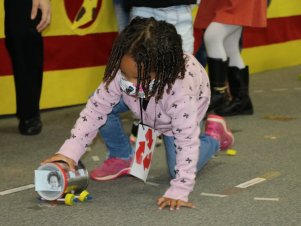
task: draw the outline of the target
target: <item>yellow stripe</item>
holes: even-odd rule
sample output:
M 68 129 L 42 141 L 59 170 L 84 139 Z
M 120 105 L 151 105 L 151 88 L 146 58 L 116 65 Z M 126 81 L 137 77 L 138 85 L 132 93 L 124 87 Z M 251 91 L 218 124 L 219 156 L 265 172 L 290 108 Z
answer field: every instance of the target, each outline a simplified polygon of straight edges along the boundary
M 268 9 L 268 18 L 286 17 L 291 16 L 301 15 L 301 1 L 299 0 L 271 0 L 271 4 L 269 8 Z
M 2 0 L 0 0 L 0 38 L 3 38 L 4 36 L 4 1 Z
M 42 109 L 52 108 L 57 107 L 74 105 L 79 104 L 86 103 L 89 97 L 99 85 L 102 79 L 102 76 L 104 72 L 105 66 L 99 66 L 101 67 L 86 68 L 70 70 L 54 71 L 45 72 L 44 75 L 43 86 L 41 100 L 40 104 Z M 0 96 L 0 115 L 12 114 L 16 112 L 15 94 L 13 76 L 5 76 L 0 78 L 0 85 L 1 89 Z
M 42 109 L 51 107 L 55 107 L 85 103 L 89 97 L 91 95 L 101 82 L 105 67 L 101 65 L 100 67 L 86 68 L 70 70 L 58 71 L 53 71 L 45 73 L 42 95 L 41 100 L 41 107 Z
M 0 115 L 4 115 L 11 114 L 15 113 L 16 111 L 15 93 L 13 76 L 3 76 L 5 77 L 0 77 L 0 104 Z
M 301 40 L 297 40 L 295 41 L 291 41 L 282 43 L 263 46 L 243 49 L 242 54 L 244 60 L 247 65 L 250 65 L 250 73 L 254 73 L 269 70 L 273 70 L 285 67 L 295 66 L 301 64 L 300 52 L 301 52 Z

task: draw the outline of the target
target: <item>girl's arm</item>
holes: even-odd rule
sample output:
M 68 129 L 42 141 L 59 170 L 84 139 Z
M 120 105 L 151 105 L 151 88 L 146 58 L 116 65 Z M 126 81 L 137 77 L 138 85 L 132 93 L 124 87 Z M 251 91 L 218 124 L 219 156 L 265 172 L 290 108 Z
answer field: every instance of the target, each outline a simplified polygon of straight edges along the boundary
M 115 78 L 109 86 L 109 91 L 106 90 L 103 83 L 101 84 L 90 98 L 86 105 L 86 107 L 81 111 L 80 116 L 77 120 L 75 125 L 71 131 L 71 137 L 64 142 L 58 153 L 67 157 L 71 159 L 77 163 L 97 134 L 99 127 L 105 124 L 107 119 L 107 115 L 111 112 L 113 107 L 118 103 L 121 97 L 121 93 L 119 83 L 119 79 Z

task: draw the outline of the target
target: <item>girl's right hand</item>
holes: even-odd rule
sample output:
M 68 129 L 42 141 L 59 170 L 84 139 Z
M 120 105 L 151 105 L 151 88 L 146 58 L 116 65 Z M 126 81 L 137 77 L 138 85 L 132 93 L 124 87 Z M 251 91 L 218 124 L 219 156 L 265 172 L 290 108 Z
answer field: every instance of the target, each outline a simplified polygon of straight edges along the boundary
M 66 162 L 68 164 L 70 172 L 71 171 L 75 171 L 75 167 L 76 165 L 75 161 L 70 158 L 65 156 L 61 154 L 56 154 L 43 161 L 42 162 L 41 164 L 43 165 L 43 164 L 55 162 L 60 161 Z

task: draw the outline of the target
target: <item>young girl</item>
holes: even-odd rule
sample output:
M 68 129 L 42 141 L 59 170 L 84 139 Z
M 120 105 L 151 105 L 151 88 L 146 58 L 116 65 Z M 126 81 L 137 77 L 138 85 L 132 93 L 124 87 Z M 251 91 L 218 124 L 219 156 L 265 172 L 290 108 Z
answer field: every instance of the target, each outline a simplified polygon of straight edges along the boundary
M 135 18 L 131 22 L 119 36 L 114 44 L 104 76 L 104 80 L 90 99 L 82 112 L 71 132 L 71 136 L 63 145 L 58 153 L 43 162 L 66 161 L 72 171 L 101 126 L 102 135 L 109 152 L 108 159 L 100 166 L 93 170 L 90 175 L 92 179 L 97 180 L 112 179 L 128 172 L 131 162 L 132 149 L 128 137 L 124 132 L 117 114 L 130 109 L 144 124 L 153 128 L 163 135 L 165 144 L 170 174 L 172 178 L 170 186 L 162 197 L 157 200 L 157 204 L 161 210 L 165 206 L 178 209 L 182 206 L 195 207 L 192 203 L 188 201 L 188 197 L 194 186 L 196 173 L 220 149 L 227 149 L 233 142 L 233 137 L 231 133 L 226 127 L 225 121 L 221 117 L 212 115 L 208 116 L 205 135 L 200 134 L 201 122 L 205 115 L 210 101 L 210 90 L 208 77 L 204 69 L 191 54 L 183 53 L 182 48 L 181 37 L 177 33 L 174 26 L 163 21 L 157 21 L 153 18 Z

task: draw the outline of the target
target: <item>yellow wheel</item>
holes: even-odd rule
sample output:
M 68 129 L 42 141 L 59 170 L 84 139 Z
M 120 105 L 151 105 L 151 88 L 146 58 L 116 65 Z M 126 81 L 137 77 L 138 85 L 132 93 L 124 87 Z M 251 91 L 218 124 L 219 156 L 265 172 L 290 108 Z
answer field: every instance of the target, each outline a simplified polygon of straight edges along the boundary
M 86 201 L 89 195 L 89 192 L 85 190 L 81 192 L 78 198 L 79 200 L 79 201 L 83 202 Z
M 76 198 L 74 194 L 67 194 L 65 197 L 65 203 L 66 205 L 70 205 L 70 206 L 74 204 L 75 198 Z
M 231 156 L 235 156 L 237 153 L 237 151 L 233 149 L 228 149 L 226 152 L 227 155 Z

